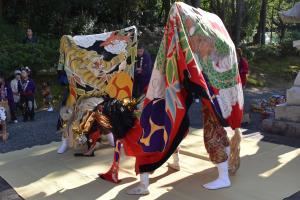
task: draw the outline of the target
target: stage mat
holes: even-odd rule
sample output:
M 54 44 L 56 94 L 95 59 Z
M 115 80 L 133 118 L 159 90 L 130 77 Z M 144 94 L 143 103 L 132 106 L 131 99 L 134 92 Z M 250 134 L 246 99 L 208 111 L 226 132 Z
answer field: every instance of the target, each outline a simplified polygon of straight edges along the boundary
M 61 155 L 57 154 L 56 150 L 59 143 L 53 143 L 0 155 L 0 175 L 13 187 L 16 192 L 26 200 L 40 199 L 59 200 L 71 200 L 118 199 L 127 200 L 139 199 L 143 200 L 164 199 L 181 199 L 240 200 L 280 200 L 290 196 L 298 191 L 300 187 L 300 149 L 265 142 L 261 141 L 262 137 L 258 132 L 243 138 L 241 150 L 241 167 L 235 176 L 231 177 L 233 187 L 215 191 L 207 191 L 201 186 L 217 177 L 217 170 L 209 160 L 204 148 L 202 130 L 192 130 L 181 146 L 181 171 L 177 172 L 167 168 L 166 164 L 150 176 L 150 190 L 151 194 L 143 197 L 126 195 L 126 190 L 137 184 L 138 179 L 135 175 L 133 158 L 122 156 L 119 178 L 123 181 L 116 185 L 98 178 L 97 174 L 108 170 L 112 160 L 113 148 L 105 145 L 101 146 L 96 152 L 96 156 L 92 158 L 78 158 L 73 156 L 71 150 Z

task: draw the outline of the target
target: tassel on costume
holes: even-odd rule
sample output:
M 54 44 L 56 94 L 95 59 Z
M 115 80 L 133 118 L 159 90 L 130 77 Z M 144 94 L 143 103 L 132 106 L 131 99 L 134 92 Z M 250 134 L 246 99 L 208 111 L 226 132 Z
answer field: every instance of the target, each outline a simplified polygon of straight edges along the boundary
M 120 158 L 121 146 L 121 142 L 118 140 L 117 139 L 114 154 L 114 158 L 113 163 L 109 171 L 103 174 L 99 174 L 99 177 L 105 180 L 115 183 L 119 183 L 121 181 L 118 178 L 119 164 Z
M 240 164 L 240 148 L 241 136 L 241 132 L 239 128 L 237 128 L 236 127 L 235 132 L 234 136 L 231 139 L 230 144 L 230 148 L 229 165 L 229 171 L 230 175 L 234 175 L 239 168 Z

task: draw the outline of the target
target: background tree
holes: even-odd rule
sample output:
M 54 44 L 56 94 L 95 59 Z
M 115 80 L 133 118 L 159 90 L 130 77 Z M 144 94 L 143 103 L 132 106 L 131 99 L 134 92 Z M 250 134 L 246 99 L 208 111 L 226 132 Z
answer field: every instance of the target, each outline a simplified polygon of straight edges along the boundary
M 254 40 L 255 44 L 263 44 L 264 46 L 265 42 L 266 25 L 267 9 L 268 0 L 262 0 L 261 2 L 260 15 L 259 22 L 256 35 L 255 36 Z
M 186 3 L 192 6 L 197 8 L 198 7 L 200 6 L 200 0 L 185 0 L 185 4 Z

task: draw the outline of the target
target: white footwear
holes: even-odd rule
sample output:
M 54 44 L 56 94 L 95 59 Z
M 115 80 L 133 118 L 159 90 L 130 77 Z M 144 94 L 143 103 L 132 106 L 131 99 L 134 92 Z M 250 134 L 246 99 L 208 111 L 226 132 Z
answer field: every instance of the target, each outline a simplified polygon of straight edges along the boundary
M 200 103 L 200 100 L 199 99 L 195 99 L 195 103 Z
M 137 186 L 131 189 L 126 192 L 129 195 L 148 195 L 149 193 L 148 187 L 149 185 L 149 173 L 144 173 L 140 174 L 140 184 Z
M 47 112 L 53 112 L 53 107 L 49 107 L 47 110 Z
M 57 151 L 58 154 L 61 154 L 67 151 L 68 147 L 68 139 L 64 138 L 62 138 L 62 142 L 60 146 Z
M 13 123 L 16 123 L 14 124 L 18 123 L 18 120 L 14 120 Z
M 173 156 L 173 163 L 168 163 L 168 167 L 173 169 L 177 171 L 180 171 L 179 156 L 179 150 L 177 150 L 177 151 L 173 153 L 172 158 Z
M 230 146 L 226 147 L 225 146 L 225 151 L 228 157 L 229 160 L 230 154 Z
M 107 136 L 108 141 L 110 145 L 114 147 L 115 145 L 114 137 L 111 131 Z
M 211 182 L 204 185 L 202 186 L 205 188 L 210 190 L 214 190 L 224 188 L 232 186 L 229 178 L 228 169 L 228 160 L 222 163 L 217 164 L 217 165 L 219 176 L 217 179 Z

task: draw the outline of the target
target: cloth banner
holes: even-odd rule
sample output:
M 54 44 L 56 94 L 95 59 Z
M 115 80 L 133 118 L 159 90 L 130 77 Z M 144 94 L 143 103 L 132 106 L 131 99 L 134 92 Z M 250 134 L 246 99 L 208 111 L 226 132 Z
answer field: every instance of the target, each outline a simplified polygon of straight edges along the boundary
M 137 33 L 136 28 L 133 26 L 121 30 L 99 34 L 91 35 L 74 36 L 74 37 L 65 35 L 61 38 L 60 49 L 59 69 L 64 69 L 68 77 L 70 94 L 66 105 L 73 105 L 77 101 L 79 97 L 99 96 L 105 92 L 114 98 L 121 99 L 132 96 L 133 79 L 134 71 L 134 67 L 137 51 Z
M 136 156 L 136 167 L 137 173 L 142 172 L 149 172 L 153 171 L 163 164 L 176 149 L 187 133 L 189 127 L 188 110 L 193 100 L 193 97 L 200 97 L 205 105 L 210 108 L 210 112 L 214 112 L 220 121 L 224 126 L 229 125 L 234 129 L 240 127 L 243 113 L 243 93 L 240 78 L 238 72 L 238 67 L 235 46 L 230 37 L 224 25 L 218 16 L 200 9 L 196 9 L 181 2 L 175 2 L 171 8 L 161 44 L 157 55 L 142 112 L 140 119 L 141 130 L 142 134 L 137 134 L 138 128 L 127 136 L 124 142 L 129 144 L 124 146 L 127 153 Z M 131 142 L 136 139 L 136 143 Z

